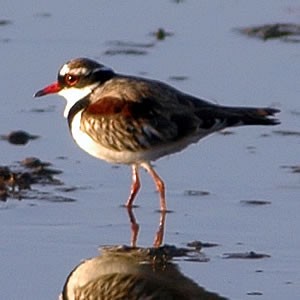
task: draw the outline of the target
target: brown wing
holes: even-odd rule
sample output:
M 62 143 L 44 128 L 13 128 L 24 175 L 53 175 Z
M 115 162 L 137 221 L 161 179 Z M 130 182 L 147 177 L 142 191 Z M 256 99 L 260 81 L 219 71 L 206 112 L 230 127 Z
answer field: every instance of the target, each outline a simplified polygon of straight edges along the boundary
M 186 137 L 195 136 L 201 137 L 229 126 L 260 124 L 266 125 L 276 123 L 266 117 L 278 111 L 266 108 L 261 109 L 251 108 L 234 108 L 219 106 L 183 93 L 161 82 L 131 77 L 121 77 L 111 81 L 103 89 L 100 99 L 94 99 L 92 104 L 87 107 L 82 114 L 82 124 L 81 129 L 88 134 L 97 142 L 108 148 L 118 151 L 135 151 L 144 150 L 154 146 L 162 146 L 171 142 L 176 142 Z
M 100 99 L 92 99 L 93 103 L 88 106 L 82 114 L 82 124 L 81 129 L 91 136 L 94 140 L 106 147 L 120 151 L 124 150 L 135 151 L 146 149 L 158 145 L 162 146 L 166 143 L 175 142 L 184 137 L 194 134 L 199 126 L 199 120 L 198 116 L 194 114 L 195 107 L 191 101 L 185 100 L 180 92 L 163 83 L 155 81 L 137 79 L 133 77 L 120 77 L 109 82 L 103 89 Z

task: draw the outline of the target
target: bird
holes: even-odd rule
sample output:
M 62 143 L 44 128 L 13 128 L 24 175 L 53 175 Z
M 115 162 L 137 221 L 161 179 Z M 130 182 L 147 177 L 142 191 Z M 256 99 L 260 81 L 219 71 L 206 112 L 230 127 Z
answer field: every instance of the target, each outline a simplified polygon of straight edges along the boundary
M 159 248 L 133 248 L 125 246 L 109 246 L 101 248 L 101 253 L 97 256 L 84 260 L 71 271 L 64 283 L 62 291 L 59 297 L 60 300 L 125 300 L 180 300 L 184 299 L 189 300 L 225 300 L 228 299 L 214 292 L 208 291 L 186 276 L 179 269 L 177 264 L 173 263 L 172 259 L 183 255 L 182 249 L 167 245 Z
M 51 94 L 58 94 L 66 99 L 64 115 L 68 122 L 69 128 L 75 142 L 90 155 L 114 164 L 123 164 L 131 166 L 132 172 L 132 181 L 129 196 L 125 205 L 128 209 L 134 207 L 134 201 L 141 186 L 139 172 L 141 168 L 145 169 L 151 176 L 159 193 L 160 211 L 167 211 L 164 181 L 155 170 L 152 163 L 160 158 L 183 150 L 191 144 L 196 143 L 205 136 L 229 127 L 249 125 L 276 125 L 281 122 L 273 116 L 280 110 L 272 107 L 258 107 L 224 106 L 191 95 L 181 91 L 162 81 L 141 77 L 121 74 L 108 67 L 89 58 L 74 58 L 63 64 L 58 72 L 57 81 L 36 92 L 33 97 L 39 97 Z

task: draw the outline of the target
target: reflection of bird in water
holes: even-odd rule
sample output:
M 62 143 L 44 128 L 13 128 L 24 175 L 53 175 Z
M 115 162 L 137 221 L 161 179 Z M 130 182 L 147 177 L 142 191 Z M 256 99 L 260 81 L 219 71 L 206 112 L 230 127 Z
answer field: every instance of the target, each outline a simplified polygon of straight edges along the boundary
M 136 220 L 136 218 L 132 209 L 128 208 L 127 210 L 131 227 L 131 246 L 135 248 L 137 244 L 138 235 L 139 231 L 139 225 Z M 160 217 L 159 224 L 154 240 L 153 245 L 154 247 L 158 247 L 162 245 L 163 240 L 164 236 L 164 232 L 166 216 L 166 212 L 165 211 L 161 211 L 160 213 Z
M 225 298 L 211 292 L 207 291 L 188 278 L 183 275 L 175 264 L 170 262 L 170 257 L 167 258 L 166 254 L 167 246 L 164 248 L 142 248 L 112 247 L 102 249 L 102 255 L 87 260 L 78 265 L 69 275 L 64 286 L 60 299 L 65 300 L 169 300 L 195 300 L 208 299 L 213 300 Z

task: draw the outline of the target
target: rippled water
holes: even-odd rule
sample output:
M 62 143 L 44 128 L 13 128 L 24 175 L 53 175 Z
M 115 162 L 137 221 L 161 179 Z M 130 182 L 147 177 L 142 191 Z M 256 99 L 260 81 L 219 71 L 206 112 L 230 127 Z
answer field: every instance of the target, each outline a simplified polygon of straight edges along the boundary
M 122 73 L 141 75 L 162 80 L 190 93 L 219 103 L 231 105 L 275 106 L 282 110 L 280 117 L 282 124 L 276 127 L 256 127 L 236 129 L 229 135 L 215 134 L 181 153 L 154 163 L 158 172 L 166 181 L 168 207 L 175 212 L 167 215 L 164 243 L 183 246 L 194 240 L 216 243 L 220 246 L 202 250 L 210 260 L 204 263 L 179 261 L 182 272 L 208 290 L 216 292 L 231 299 L 259 299 L 295 299 L 300 293 L 299 214 L 300 176 L 285 166 L 299 166 L 299 136 L 284 134 L 290 131 L 298 132 L 300 123 L 299 86 L 299 44 L 274 40 L 265 42 L 237 34 L 233 28 L 276 22 L 298 22 L 300 14 L 300 2 L 296 1 L 148 1 L 63 1 L 31 1 L 21 4 L 17 1 L 5 1 L 1 7 L 0 21 L 1 87 L 1 135 L 20 129 L 41 137 L 23 146 L 15 146 L 1 140 L 1 165 L 10 165 L 29 156 L 36 156 L 64 172 L 58 177 L 71 192 L 58 187 L 38 186 L 33 188 L 58 196 L 77 199 L 73 202 L 30 199 L 19 201 L 14 198 L 0 204 L 0 227 L 1 299 L 57 299 L 67 275 L 82 259 L 97 255 L 97 248 L 101 245 L 130 244 L 130 225 L 126 211 L 119 207 L 126 199 L 130 183 L 130 169 L 126 167 L 115 168 L 82 152 L 73 142 L 62 114 L 64 102 L 55 96 L 37 100 L 32 98 L 33 93 L 55 80 L 59 66 L 71 58 L 81 56 L 94 58 Z M 143 187 L 137 200 L 140 207 L 134 211 L 141 228 L 138 242 L 139 246 L 151 246 L 159 221 L 158 198 L 150 178 L 142 175 Z M 271 257 L 258 259 L 224 259 L 224 253 L 244 253 L 251 251 L 266 254 Z M 152 34 L 160 28 L 171 34 L 160 41 Z M 267 201 L 265 205 L 254 203 L 247 200 Z

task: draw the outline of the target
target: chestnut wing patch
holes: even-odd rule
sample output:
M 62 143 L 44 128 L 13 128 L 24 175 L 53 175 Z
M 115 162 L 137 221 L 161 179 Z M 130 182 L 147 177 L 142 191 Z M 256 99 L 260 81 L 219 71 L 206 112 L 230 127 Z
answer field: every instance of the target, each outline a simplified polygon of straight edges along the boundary
M 96 102 L 89 105 L 85 111 L 90 114 L 105 116 L 109 116 L 117 114 L 121 114 L 123 115 L 130 116 L 131 112 L 131 102 L 126 101 L 118 98 L 112 97 L 105 97 L 100 100 Z
M 85 113 L 101 117 L 118 117 L 116 116 L 127 118 L 132 118 L 136 120 L 141 119 L 150 119 L 158 117 L 160 109 L 159 103 L 148 98 L 143 98 L 138 101 L 133 101 L 125 100 L 121 98 L 113 97 L 104 97 L 96 102 L 91 104 L 86 108 Z

